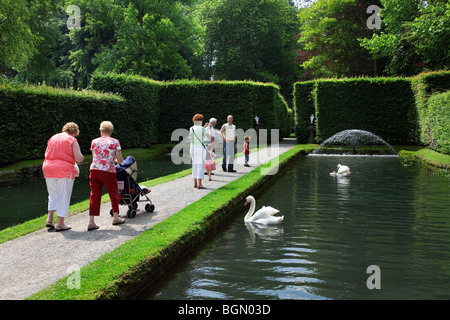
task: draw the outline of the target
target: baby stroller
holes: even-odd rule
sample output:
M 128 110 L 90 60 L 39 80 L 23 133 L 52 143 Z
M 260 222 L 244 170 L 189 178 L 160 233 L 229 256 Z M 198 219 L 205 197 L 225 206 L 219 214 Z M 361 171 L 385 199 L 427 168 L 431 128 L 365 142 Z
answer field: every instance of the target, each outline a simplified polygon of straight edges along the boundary
M 154 211 L 155 207 L 150 200 L 147 195 L 150 190 L 140 185 L 136 182 L 137 176 L 137 165 L 135 160 L 133 156 L 128 156 L 123 160 L 122 164 L 116 165 L 117 177 L 119 193 L 121 196 L 120 205 L 128 205 L 127 217 L 134 218 L 136 215 L 136 211 L 138 206 L 137 202 L 150 202 L 145 205 L 145 211 L 150 212 Z M 141 196 L 145 197 L 145 200 L 140 200 Z M 112 209 L 110 212 L 111 216 L 113 215 Z

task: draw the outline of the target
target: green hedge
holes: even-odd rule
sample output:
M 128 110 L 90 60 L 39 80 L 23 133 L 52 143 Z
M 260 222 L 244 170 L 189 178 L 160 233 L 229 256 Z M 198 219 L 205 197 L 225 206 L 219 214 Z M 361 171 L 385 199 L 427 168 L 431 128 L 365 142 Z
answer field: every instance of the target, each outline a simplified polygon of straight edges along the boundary
M 159 128 L 160 138 L 163 142 L 169 141 L 172 133 L 175 129 L 182 128 L 187 129 L 193 125 L 192 120 L 193 116 L 198 113 L 202 114 L 205 118 L 206 123 L 212 116 L 218 120 L 216 129 L 220 129 L 221 125 L 226 122 L 229 114 L 233 115 L 235 125 L 246 130 L 253 127 L 253 106 L 252 95 L 250 94 L 253 84 L 249 82 L 232 82 L 222 81 L 218 82 L 202 81 L 187 81 L 166 82 L 160 93 L 160 103 L 161 111 L 159 116 L 160 120 L 158 124 Z
M 443 93 L 450 89 L 450 71 L 435 71 L 437 72 L 422 73 L 412 78 L 412 85 L 415 95 L 417 118 L 418 127 L 417 125 L 418 134 L 422 143 L 428 145 L 433 145 L 431 137 L 432 136 L 431 129 L 432 124 L 428 115 L 427 109 L 428 105 L 428 100 L 431 95 L 435 93 Z
M 298 82 L 294 84 L 294 106 L 295 128 L 295 132 L 297 139 L 299 143 L 307 143 L 308 141 L 309 133 L 307 128 L 310 121 L 310 115 L 313 114 L 315 115 L 315 99 L 314 97 L 315 81 L 306 81 L 304 82 Z
M 0 165 L 28 159 L 43 158 L 48 140 L 53 134 L 60 132 L 64 124 L 70 121 L 77 123 L 80 129 L 80 134 L 77 138 L 83 153 L 89 152 L 91 140 L 99 135 L 98 127 L 101 121 L 108 120 L 113 122 L 117 131 L 116 137 L 122 140 L 129 140 L 125 127 L 119 123 L 126 106 L 123 99 L 118 96 L 87 91 L 80 92 L 53 88 L 44 86 L 40 87 L 30 86 L 0 82 L 0 111 L 2 115 L 0 125 L 0 146 L 2 153 L 0 160 Z
M 125 130 L 130 133 L 130 140 L 122 141 L 126 146 L 135 147 L 147 147 L 152 143 L 158 142 L 159 138 L 157 129 L 158 119 L 158 114 L 160 110 L 159 103 L 159 93 L 163 83 L 139 76 L 110 73 L 106 74 L 94 74 L 91 81 L 90 88 L 97 91 L 106 92 L 111 92 L 121 96 L 127 100 L 127 106 L 123 111 L 120 122 L 125 125 Z
M 60 131 L 64 123 L 71 121 L 76 122 L 80 128 L 79 142 L 83 153 L 88 153 L 91 140 L 99 135 L 98 127 L 101 121 L 108 120 L 112 122 L 115 128 L 113 136 L 120 140 L 123 148 L 147 147 L 151 144 L 171 142 L 171 135 L 174 130 L 180 128 L 188 129 L 192 124 L 192 117 L 197 113 L 202 113 L 207 121 L 211 117 L 218 118 L 218 129 L 226 121 L 227 115 L 232 114 L 237 127 L 246 130 L 254 127 L 256 114 L 260 119 L 262 129 L 268 129 L 270 138 L 270 129 L 280 129 L 280 138 L 290 134 L 292 113 L 276 85 L 246 81 L 207 81 L 187 80 L 171 82 L 160 82 L 139 76 L 109 73 L 105 74 L 95 73 L 93 77 L 89 90 L 82 92 L 44 87 L 38 87 L 0 83 L 0 110 L 3 116 L 0 125 L 1 140 L 0 145 L 5 150 L 0 165 L 26 159 L 43 158 L 47 141 L 52 135 Z
M 212 117 L 218 118 L 218 130 L 225 121 L 228 115 L 232 114 L 237 127 L 246 130 L 254 127 L 256 114 L 259 118 L 263 129 L 269 129 L 279 128 L 282 136 L 286 136 L 290 133 L 291 113 L 286 102 L 279 93 L 279 88 L 273 84 L 259 83 L 247 81 L 214 81 L 182 80 L 171 82 L 159 82 L 138 76 L 129 76 L 113 74 L 94 74 L 91 89 L 107 92 L 114 92 L 130 100 L 133 105 L 147 115 L 152 115 L 151 119 L 145 122 L 149 129 L 148 137 L 152 143 L 166 143 L 171 141 L 171 135 L 174 130 L 180 128 L 188 129 L 192 124 L 192 117 L 197 113 L 203 114 L 206 122 Z M 139 100 L 134 98 L 140 96 Z
M 278 123 L 277 125 L 280 130 L 280 138 L 287 137 L 294 131 L 293 120 L 293 115 L 292 111 L 289 107 L 287 102 L 278 90 L 275 94 L 275 101 L 277 108 L 277 117 Z
M 371 132 L 379 136 L 389 143 L 401 144 L 415 142 L 415 130 L 414 97 L 409 79 L 393 78 L 355 78 L 353 79 L 325 79 L 303 84 L 296 84 L 295 90 L 296 120 L 297 126 L 296 131 L 299 141 L 304 142 L 305 136 L 305 120 L 309 122 L 309 116 L 312 109 L 311 100 L 314 96 L 314 101 L 316 124 L 316 138 L 318 142 L 322 142 L 334 134 L 347 129 L 359 129 Z
M 437 94 L 432 95 L 428 100 L 428 112 L 427 120 L 429 121 L 430 131 L 430 147 L 435 150 L 443 153 L 450 154 L 450 91 L 446 91 L 445 93 Z

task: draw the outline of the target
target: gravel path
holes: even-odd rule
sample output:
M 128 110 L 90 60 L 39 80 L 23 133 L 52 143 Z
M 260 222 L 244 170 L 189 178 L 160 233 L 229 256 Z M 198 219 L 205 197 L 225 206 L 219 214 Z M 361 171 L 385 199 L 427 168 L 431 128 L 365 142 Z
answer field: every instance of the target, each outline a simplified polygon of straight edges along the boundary
M 73 228 L 69 231 L 61 232 L 49 231 L 45 228 L 7 242 L 0 244 L 0 300 L 21 300 L 43 289 L 54 282 L 66 276 L 76 268 L 80 268 L 95 260 L 105 253 L 113 250 L 163 220 L 213 191 L 251 171 L 258 165 L 265 162 L 290 149 L 294 145 L 290 140 L 279 144 L 279 149 L 266 149 L 250 154 L 250 167 L 243 167 L 244 157 L 236 159 L 235 164 L 236 173 L 222 172 L 220 164 L 212 177 L 212 181 L 204 180 L 205 190 L 193 189 L 193 181 L 190 175 L 176 180 L 152 187 L 152 191 L 149 196 L 155 206 L 155 211 L 151 213 L 145 212 L 143 208 L 146 203 L 140 203 L 136 217 L 132 219 L 127 219 L 127 223 L 117 226 L 112 226 L 112 218 L 109 213 L 111 206 L 109 202 L 102 206 L 100 216 L 96 218 L 96 222 L 101 228 L 87 233 L 88 211 L 67 218 L 65 222 Z M 127 206 L 121 206 L 120 210 L 123 216 L 127 209 Z

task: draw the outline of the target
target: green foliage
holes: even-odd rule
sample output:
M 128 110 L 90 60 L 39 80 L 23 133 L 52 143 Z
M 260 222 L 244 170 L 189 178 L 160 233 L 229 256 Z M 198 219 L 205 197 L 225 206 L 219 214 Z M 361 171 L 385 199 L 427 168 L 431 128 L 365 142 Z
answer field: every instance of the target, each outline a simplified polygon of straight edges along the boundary
M 225 80 L 249 80 L 275 83 L 281 86 L 284 95 L 290 92 L 292 82 L 297 80 L 301 70 L 294 60 L 298 47 L 295 37 L 298 32 L 299 25 L 296 15 L 298 10 L 286 0 L 228 0 L 210 1 L 206 0 L 204 4 L 201 17 L 205 27 L 205 47 L 206 59 L 212 76 L 216 79 Z M 283 91 L 286 87 L 289 91 Z
M 362 39 L 361 43 L 364 48 L 368 49 L 375 58 L 387 58 L 386 73 L 392 75 L 414 75 L 421 71 L 442 69 L 450 67 L 450 3 L 446 1 L 427 1 L 426 7 L 423 0 L 381 0 L 382 5 L 381 14 L 383 25 L 381 32 L 375 33 L 371 39 Z
M 431 96 L 428 100 L 428 120 L 430 124 L 430 147 L 435 150 L 443 153 L 450 154 L 450 91 L 439 94 L 435 94 Z
M 178 128 L 189 128 L 192 124 L 192 118 L 194 114 L 199 113 L 203 114 L 206 122 L 211 116 L 218 119 L 218 130 L 226 120 L 229 114 L 233 115 L 236 127 L 246 130 L 254 127 L 255 122 L 254 117 L 259 116 L 261 128 L 268 130 L 268 136 L 270 140 L 270 129 L 280 129 L 280 135 L 288 135 L 290 121 L 288 117 L 287 104 L 279 93 L 279 88 L 272 84 L 266 84 L 247 81 L 178 81 L 164 84 L 165 86 L 161 91 L 160 104 L 162 112 L 160 113 L 158 125 L 161 129 L 160 134 L 161 139 L 169 139 L 172 131 Z
M 442 93 L 450 89 L 450 71 L 435 71 L 437 72 L 422 73 L 412 78 L 412 87 L 415 95 L 417 118 L 417 135 L 419 136 L 422 143 L 428 145 L 433 145 L 431 129 L 432 124 L 428 112 L 428 100 L 431 95 L 435 93 Z
M 19 70 L 24 67 L 35 52 L 35 48 L 36 36 L 32 34 L 29 24 L 30 18 L 30 13 L 28 7 L 29 2 L 25 0 L 2 0 L 0 3 L 0 72 L 12 67 Z
M 98 126 L 102 120 L 111 120 L 115 125 L 115 136 L 125 141 L 130 140 L 130 133 L 128 128 L 120 123 L 125 105 L 122 98 L 109 94 L 102 94 L 94 92 L 80 92 L 53 88 L 44 86 L 38 87 L 4 83 L 0 82 L 0 111 L 2 115 L 0 125 L 0 147 L 4 151 L 0 161 L 2 165 L 25 159 L 43 158 L 47 144 L 48 139 L 56 133 L 61 132 L 61 129 L 66 122 L 72 121 L 78 124 L 80 129 L 80 134 L 77 138 L 83 153 L 89 152 L 91 140 L 99 135 Z
M 294 126 L 293 111 L 289 108 L 288 104 L 280 92 L 276 92 L 274 97 L 276 106 L 277 121 L 276 128 L 280 128 L 280 138 L 287 137 L 294 131 Z
M 299 16 L 301 25 L 299 41 L 303 47 L 299 55 L 299 60 L 302 66 L 314 77 L 352 76 L 370 74 L 374 73 L 374 64 L 367 50 L 361 47 L 358 39 L 371 37 L 372 31 L 366 27 L 367 14 L 366 10 L 369 5 L 375 5 L 380 4 L 378 0 L 318 0 L 310 6 L 301 10 Z
M 9 163 L 27 159 L 42 158 L 49 138 L 60 130 L 65 123 L 71 121 L 76 122 L 80 128 L 79 143 L 83 153 L 89 153 L 90 141 L 98 136 L 98 126 L 101 121 L 108 120 L 114 124 L 114 137 L 119 139 L 123 148 L 147 147 L 151 144 L 171 142 L 171 135 L 174 130 L 180 128 L 188 129 L 192 124 L 192 117 L 197 113 L 203 113 L 206 121 L 211 117 L 217 118 L 219 127 L 231 113 L 234 117 L 236 126 L 245 130 L 253 128 L 255 114 L 261 119 L 263 129 L 271 129 L 280 129 L 281 137 L 289 135 L 291 120 L 287 104 L 279 93 L 279 89 L 276 85 L 242 81 L 195 81 L 159 82 L 140 76 L 96 73 L 92 79 L 91 88 L 97 91 L 115 93 L 121 96 L 90 91 L 79 92 L 42 86 L 38 87 L 4 83 L 0 83 L 0 112 L 4 115 L 0 124 L 0 135 L 5 138 L 0 141 L 0 145 L 5 151 L 0 163 L 4 165 Z
M 24 68 L 17 74 L 16 78 L 22 82 L 45 84 L 53 86 L 64 87 L 71 87 L 74 74 L 70 67 L 70 63 L 67 51 L 71 49 L 70 39 L 67 37 L 68 31 L 66 24 L 67 14 L 62 8 L 64 0 L 43 0 L 29 2 L 28 9 L 30 13 L 30 19 L 29 24 L 32 34 L 36 36 L 35 48 L 35 52 Z
M 310 122 L 310 116 L 311 114 L 315 115 L 315 101 L 314 97 L 313 92 L 315 88 L 315 81 L 306 81 L 304 82 L 298 82 L 294 84 L 294 104 L 295 126 L 295 132 L 297 139 L 299 143 L 307 143 L 309 135 L 307 127 Z
M 98 91 L 115 93 L 125 98 L 127 102 L 127 106 L 124 110 L 120 121 L 127 126 L 127 131 L 134 131 L 132 141 L 122 142 L 131 147 L 146 147 L 151 143 L 155 143 L 159 141 L 159 136 L 157 131 L 158 121 L 160 110 L 159 99 L 162 83 L 140 76 L 118 74 L 112 73 L 102 74 L 97 72 L 93 75 L 90 87 L 94 90 Z
M 193 56 L 198 50 L 199 43 L 195 35 L 196 26 L 194 20 L 187 17 L 185 13 L 185 1 L 121 1 L 110 1 L 109 6 L 115 6 L 116 13 L 112 21 L 108 19 L 105 26 L 114 30 L 110 50 L 103 50 L 96 53 L 95 61 L 98 65 L 98 70 L 102 72 L 108 71 L 141 75 L 159 80 L 164 80 L 189 77 L 193 74 L 186 58 Z M 105 19 L 97 16 L 96 21 L 91 23 L 97 24 Z M 96 33 L 88 35 L 95 38 Z M 87 2 L 90 7 L 92 1 Z M 112 22 L 112 26 L 107 25 Z
M 259 118 L 263 129 L 281 129 L 281 134 L 288 136 L 290 129 L 291 120 L 287 104 L 279 93 L 279 89 L 276 85 L 244 81 L 214 81 L 182 80 L 171 82 L 159 82 L 138 76 L 110 74 L 105 75 L 97 73 L 93 76 L 92 86 L 94 90 L 117 93 L 129 100 L 130 104 L 142 113 L 142 124 L 144 132 L 149 132 L 147 135 L 151 141 L 161 143 L 170 142 L 172 132 L 176 129 L 182 128 L 187 129 L 192 125 L 192 119 L 195 114 L 200 113 L 204 115 L 206 123 L 212 116 L 218 120 L 218 130 L 225 121 L 228 115 L 232 114 L 237 127 L 246 130 L 254 127 L 254 118 L 256 114 Z
M 255 84 L 251 82 L 225 81 L 212 82 L 206 81 L 177 81 L 175 82 L 166 83 L 162 91 L 161 89 L 160 103 L 161 111 L 158 121 L 158 125 L 161 139 L 169 139 L 173 131 L 178 128 L 183 128 L 188 129 L 193 125 L 192 120 L 193 116 L 198 113 L 203 114 L 206 123 L 211 117 L 215 117 L 218 121 L 216 129 L 220 129 L 221 125 L 226 122 L 227 116 L 231 114 L 234 118 L 234 123 L 237 127 L 246 130 L 253 127 L 253 99 L 252 89 Z
M 371 132 L 379 136 L 389 143 L 412 143 L 415 138 L 415 127 L 414 98 L 409 79 L 387 78 L 355 78 L 353 79 L 329 79 L 317 80 L 314 85 L 316 128 L 317 140 L 321 142 L 340 131 L 348 129 L 359 129 Z M 311 89 L 311 84 L 305 84 L 304 89 L 295 96 L 297 109 L 299 104 L 303 107 L 296 115 L 298 124 L 304 123 L 306 115 L 304 109 L 311 111 L 311 104 L 302 104 L 301 99 L 308 101 L 308 90 Z M 302 127 L 297 131 L 299 139 L 304 139 L 304 133 Z M 300 89 L 303 85 L 297 85 Z

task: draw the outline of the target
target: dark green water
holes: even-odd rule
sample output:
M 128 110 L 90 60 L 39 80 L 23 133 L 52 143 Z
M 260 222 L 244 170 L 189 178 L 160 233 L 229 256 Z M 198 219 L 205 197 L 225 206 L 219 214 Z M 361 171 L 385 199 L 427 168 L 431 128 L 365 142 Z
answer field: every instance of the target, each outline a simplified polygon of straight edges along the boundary
M 0 230 L 45 215 L 47 211 L 47 203 L 48 195 L 44 177 L 19 177 L 17 178 L 9 178 L 3 181 L 0 180 Z M 141 182 L 170 174 L 189 168 L 190 165 L 181 164 L 177 165 L 173 164 L 169 156 L 162 156 L 148 160 L 137 160 L 138 174 L 137 182 Z M 72 194 L 71 204 L 73 204 L 89 199 L 90 190 L 89 183 L 89 164 L 80 167 L 80 177 L 76 178 Z M 106 193 L 106 188 L 103 192 Z
M 234 220 L 194 255 L 187 258 L 142 295 L 140 299 L 378 299 L 450 299 L 450 178 L 430 173 L 427 169 L 414 166 L 405 167 L 399 158 L 365 157 L 307 157 L 299 160 L 296 166 L 273 185 L 261 196 L 257 197 L 257 210 L 263 205 L 270 205 L 280 210 L 285 217 L 282 225 L 267 227 L 246 226 L 242 220 L 249 207 L 243 207 Z M 369 265 L 377 265 L 380 269 L 380 289 L 369 289 L 366 282 L 373 273 L 366 273 Z M 351 177 L 339 179 L 329 176 L 338 163 L 345 164 L 351 168 Z

